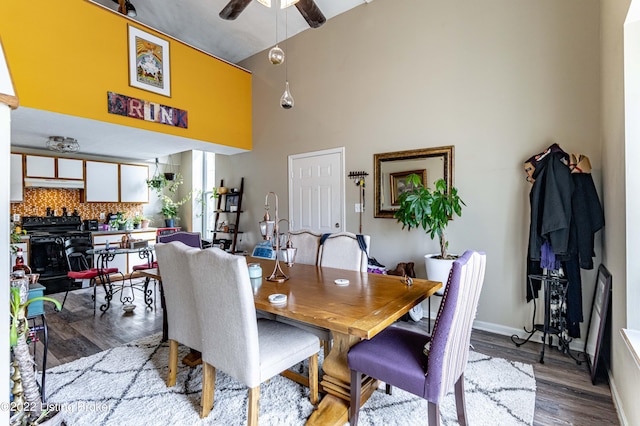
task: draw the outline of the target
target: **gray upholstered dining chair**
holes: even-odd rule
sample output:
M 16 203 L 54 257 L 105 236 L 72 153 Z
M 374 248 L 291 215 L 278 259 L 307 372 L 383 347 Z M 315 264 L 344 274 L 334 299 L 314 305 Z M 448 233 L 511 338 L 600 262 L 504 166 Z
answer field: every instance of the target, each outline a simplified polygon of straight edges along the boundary
M 305 359 L 309 359 L 309 376 L 310 402 L 315 405 L 318 399 L 318 362 L 319 340 L 315 335 L 283 323 L 263 319 L 257 320 L 252 289 L 245 258 L 227 253 L 217 248 L 211 248 L 189 253 L 187 267 L 190 284 L 194 287 L 195 305 L 202 335 L 203 385 L 200 417 L 205 418 L 213 407 L 216 368 L 223 371 L 249 387 L 248 424 L 257 426 L 259 407 L 260 384 Z
M 327 267 L 366 272 L 368 267 L 368 252 L 370 245 L 370 235 L 363 235 L 362 237 L 366 250 L 361 249 L 357 235 L 349 232 L 332 233 L 323 239 L 320 250 L 318 265 L 323 267 Z
M 169 351 L 169 370 L 166 384 L 170 387 L 175 386 L 178 360 L 178 343 L 182 344 L 196 350 L 201 351 L 202 340 L 199 322 L 194 308 L 196 303 L 193 289 L 187 273 L 188 257 L 201 250 L 197 248 L 190 247 L 180 241 L 170 243 L 157 243 L 155 247 L 156 255 L 162 272 L 162 283 L 164 294 L 168 327 Z
M 357 425 L 360 406 L 360 394 L 363 374 L 382 380 L 389 386 L 397 386 L 428 401 L 428 424 L 432 426 L 440 424 L 439 404 L 447 393 L 454 387 L 458 421 L 462 425 L 467 424 L 466 408 L 464 398 L 464 370 L 467 364 L 472 323 L 475 317 L 479 298 L 484 279 L 486 254 L 467 250 L 453 265 L 431 337 L 409 329 L 392 326 L 384 330 L 369 340 L 363 340 L 352 347 L 348 353 L 348 364 L 351 371 L 351 394 L 349 418 L 351 426 Z
M 295 263 L 301 264 L 314 265 L 318 265 L 318 258 L 321 234 L 312 231 L 307 229 L 302 229 L 298 230 L 290 231 L 289 236 L 293 246 L 297 249 L 295 260 Z

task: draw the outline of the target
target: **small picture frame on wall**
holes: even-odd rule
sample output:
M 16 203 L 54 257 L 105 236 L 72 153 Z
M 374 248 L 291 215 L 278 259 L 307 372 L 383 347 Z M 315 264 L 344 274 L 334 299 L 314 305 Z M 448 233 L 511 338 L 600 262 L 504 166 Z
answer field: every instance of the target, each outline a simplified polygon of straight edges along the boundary
M 226 198 L 225 207 L 225 211 L 230 212 L 237 212 L 238 203 L 239 199 L 239 195 L 227 195 Z
M 170 85 L 170 66 L 169 45 L 168 41 L 141 30 L 129 24 L 128 29 L 129 65 L 129 82 L 130 86 L 157 93 L 169 97 L 171 96 Z
M 391 204 L 395 206 L 400 204 L 400 195 L 405 192 L 411 191 L 415 188 L 411 183 L 407 182 L 407 177 L 412 174 L 415 174 L 419 176 L 421 180 L 421 184 L 424 186 L 427 181 L 427 169 L 422 169 L 420 170 L 415 170 L 392 173 L 390 173 L 391 183 Z

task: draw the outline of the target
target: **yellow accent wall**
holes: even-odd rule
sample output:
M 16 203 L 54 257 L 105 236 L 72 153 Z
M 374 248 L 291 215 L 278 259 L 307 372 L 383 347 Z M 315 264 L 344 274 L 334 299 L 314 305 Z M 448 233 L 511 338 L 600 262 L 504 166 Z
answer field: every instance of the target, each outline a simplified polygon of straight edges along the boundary
M 251 73 L 224 62 L 177 41 L 84 0 L 66 0 L 62 2 L 46 0 L 4 2 L 0 16 L 0 33 L 16 91 L 22 106 L 76 116 L 250 150 L 252 145 L 251 88 Z M 128 24 L 169 41 L 171 85 L 171 98 L 129 86 L 128 73 Z M 147 100 L 188 111 L 188 128 L 184 129 L 107 113 L 107 91 Z

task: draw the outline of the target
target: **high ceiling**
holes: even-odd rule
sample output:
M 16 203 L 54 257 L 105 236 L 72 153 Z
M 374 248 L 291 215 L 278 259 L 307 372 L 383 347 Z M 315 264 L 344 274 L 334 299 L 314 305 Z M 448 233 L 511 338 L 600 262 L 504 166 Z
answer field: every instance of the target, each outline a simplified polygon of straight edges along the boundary
M 278 22 L 277 38 L 280 43 L 286 36 L 290 37 L 305 30 L 314 31 L 323 31 L 323 27 L 311 29 L 295 6 L 282 10 L 273 6 L 268 8 L 253 0 L 235 20 L 224 20 L 218 16 L 229 0 L 130 0 L 137 10 L 137 16 L 133 19 L 226 61 L 235 64 L 274 45 L 276 41 L 276 18 Z M 71 136 L 79 140 L 82 154 L 145 160 L 191 149 L 214 150 L 219 153 L 232 154 L 240 151 L 226 147 L 218 146 L 199 141 L 85 119 L 20 107 L 12 113 L 12 145 L 30 148 L 42 149 L 49 135 Z M 328 20 L 352 8 L 373 0 L 315 0 L 316 4 Z M 86 0 L 116 12 L 118 5 L 113 0 Z

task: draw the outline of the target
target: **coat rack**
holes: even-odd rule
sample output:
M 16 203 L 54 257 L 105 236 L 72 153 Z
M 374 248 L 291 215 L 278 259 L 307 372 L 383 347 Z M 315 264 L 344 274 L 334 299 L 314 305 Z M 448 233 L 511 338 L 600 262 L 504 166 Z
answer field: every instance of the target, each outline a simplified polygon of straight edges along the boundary
M 352 179 L 356 185 L 361 188 L 360 194 L 359 226 L 359 233 L 362 234 L 362 216 L 365 209 L 365 177 L 368 176 L 368 173 L 361 171 L 353 171 L 348 173 L 348 177 Z

